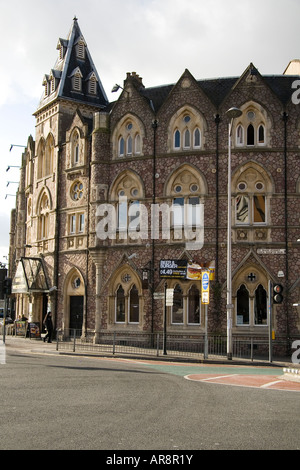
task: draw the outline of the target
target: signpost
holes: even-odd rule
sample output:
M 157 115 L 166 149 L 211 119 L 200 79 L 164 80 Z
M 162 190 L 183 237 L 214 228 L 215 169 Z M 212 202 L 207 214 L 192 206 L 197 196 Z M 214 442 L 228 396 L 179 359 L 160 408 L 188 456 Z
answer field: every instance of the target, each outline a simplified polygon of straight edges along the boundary
M 209 300 L 210 280 L 214 280 L 214 262 L 211 262 L 209 266 L 205 268 L 196 263 L 189 263 L 185 260 L 172 260 L 160 260 L 159 273 L 161 278 L 192 280 L 197 281 L 197 280 L 201 281 L 201 302 L 205 307 L 205 339 L 204 358 L 208 359 L 208 310 Z M 165 283 L 164 298 L 164 342 L 163 346 L 164 354 L 167 354 L 166 349 L 166 336 L 167 314 L 167 306 L 173 306 L 173 298 L 174 292 L 173 288 L 167 288 L 167 283 Z M 156 299 L 160 299 L 161 295 L 158 293 L 154 295 Z
M 201 295 L 202 302 L 205 306 L 205 342 L 204 355 L 204 359 L 208 358 L 208 313 L 209 295 L 209 271 L 207 270 L 203 270 L 202 273 L 202 281 L 201 286 L 202 290 Z

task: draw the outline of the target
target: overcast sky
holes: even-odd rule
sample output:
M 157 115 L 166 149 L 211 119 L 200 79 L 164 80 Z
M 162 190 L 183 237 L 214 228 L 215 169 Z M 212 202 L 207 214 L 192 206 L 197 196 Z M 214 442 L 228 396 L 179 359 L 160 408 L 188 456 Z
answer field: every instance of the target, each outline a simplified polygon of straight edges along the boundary
M 18 168 L 6 169 L 20 164 L 22 149 L 19 145 L 26 145 L 28 136 L 35 132 L 32 114 L 36 109 L 39 99 L 43 92 L 42 81 L 44 74 L 48 74 L 56 61 L 58 38 L 67 38 L 75 14 L 109 99 L 114 101 L 117 96 L 110 93 L 112 86 L 116 83 L 122 84 L 127 72 L 136 71 L 143 79 L 144 85 L 148 87 L 176 82 L 187 67 L 196 79 L 232 76 L 240 76 L 252 61 L 261 74 L 281 75 L 291 59 L 300 59 L 299 23 L 300 19 L 300 0 L 108 0 L 0 0 L 0 29 L 2 38 L 0 48 L 0 153 L 0 261 L 4 261 L 3 256 L 8 254 L 9 214 L 15 203 L 16 182 L 19 178 Z M 10 152 L 10 144 L 17 145 Z

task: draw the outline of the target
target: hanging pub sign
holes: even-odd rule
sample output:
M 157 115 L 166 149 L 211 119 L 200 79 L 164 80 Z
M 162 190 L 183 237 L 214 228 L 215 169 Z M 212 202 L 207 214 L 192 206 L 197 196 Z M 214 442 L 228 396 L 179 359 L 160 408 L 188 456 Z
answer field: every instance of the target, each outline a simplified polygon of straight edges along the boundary
M 186 279 L 187 265 L 187 261 L 185 260 L 160 260 L 160 262 L 159 273 L 161 278 L 182 279 Z
M 201 272 L 202 268 L 199 264 L 195 263 L 189 263 L 187 266 L 187 272 L 186 279 L 193 280 L 201 280 Z

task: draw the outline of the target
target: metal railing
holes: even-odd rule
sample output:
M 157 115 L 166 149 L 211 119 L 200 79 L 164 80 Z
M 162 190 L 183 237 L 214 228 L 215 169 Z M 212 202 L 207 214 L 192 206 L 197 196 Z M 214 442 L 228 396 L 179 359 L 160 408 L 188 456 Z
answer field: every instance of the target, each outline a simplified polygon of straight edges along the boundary
M 173 357 L 182 357 L 198 359 L 203 359 L 205 354 L 205 334 L 167 334 L 165 339 L 163 332 L 154 333 L 140 332 L 112 332 L 104 331 L 99 334 L 96 344 L 94 332 L 89 332 L 83 336 L 81 330 L 67 329 L 64 330 L 57 330 L 56 341 L 56 349 L 61 351 L 64 350 L 80 352 L 104 353 L 114 355 L 121 354 L 159 356 L 169 355 Z M 253 360 L 255 359 L 268 360 L 269 354 L 269 341 L 267 337 L 263 337 L 246 336 L 233 336 L 233 357 Z M 227 339 L 225 335 L 208 335 L 208 357 L 227 358 Z M 279 338 L 272 343 L 272 348 L 275 354 L 279 357 L 285 355 L 286 345 L 287 343 L 286 338 Z

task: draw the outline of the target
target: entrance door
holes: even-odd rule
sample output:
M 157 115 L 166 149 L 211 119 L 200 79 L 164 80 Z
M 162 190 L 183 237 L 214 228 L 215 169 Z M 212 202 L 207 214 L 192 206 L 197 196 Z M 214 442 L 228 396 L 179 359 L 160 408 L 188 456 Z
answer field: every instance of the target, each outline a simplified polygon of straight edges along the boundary
M 77 334 L 81 335 L 83 320 L 83 311 L 84 297 L 82 296 L 70 296 L 70 329 L 72 329 L 81 330 L 77 332 Z

